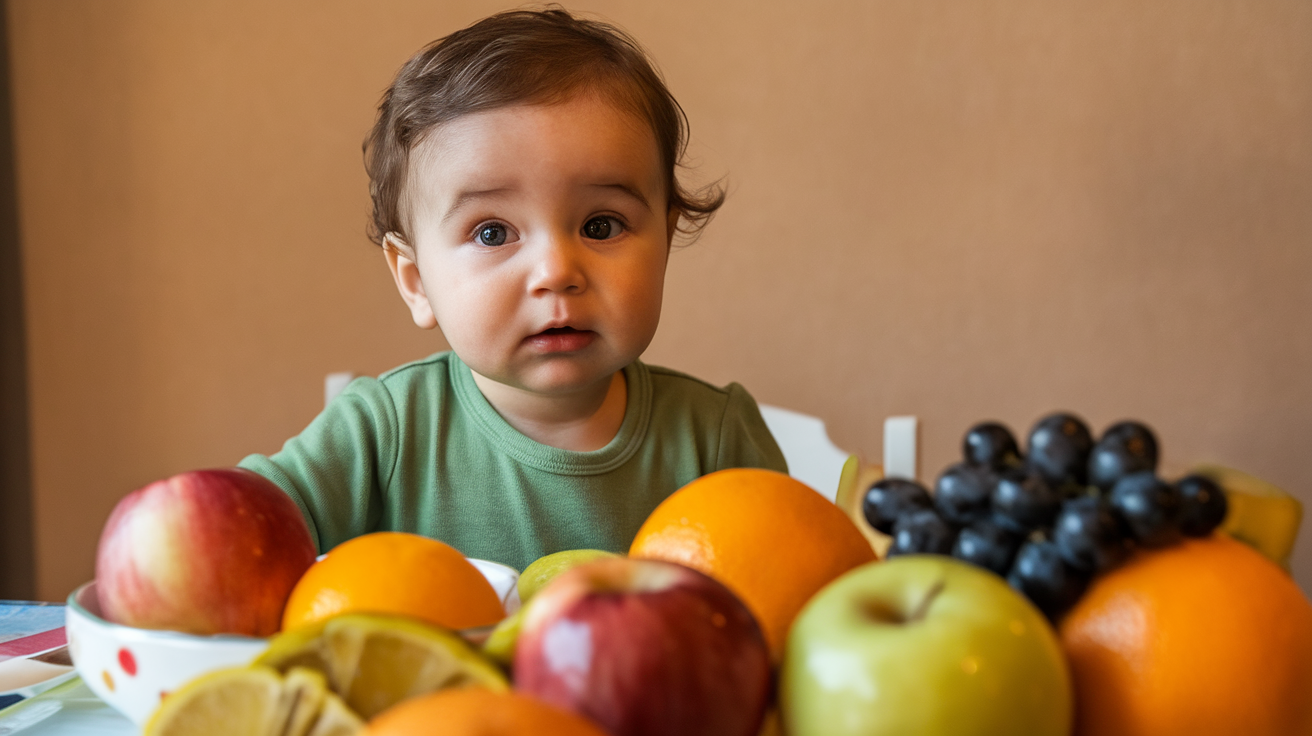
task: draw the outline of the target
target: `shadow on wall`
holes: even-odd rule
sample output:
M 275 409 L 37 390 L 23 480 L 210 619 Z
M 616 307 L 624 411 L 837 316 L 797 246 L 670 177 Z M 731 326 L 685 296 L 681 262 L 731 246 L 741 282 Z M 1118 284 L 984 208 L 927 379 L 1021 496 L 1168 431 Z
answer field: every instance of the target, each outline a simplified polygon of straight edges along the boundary
M 25 341 L 22 276 L 16 209 L 16 193 L 11 118 L 6 14 L 0 11 L 0 101 L 0 599 L 30 599 L 35 597 L 33 553 Z

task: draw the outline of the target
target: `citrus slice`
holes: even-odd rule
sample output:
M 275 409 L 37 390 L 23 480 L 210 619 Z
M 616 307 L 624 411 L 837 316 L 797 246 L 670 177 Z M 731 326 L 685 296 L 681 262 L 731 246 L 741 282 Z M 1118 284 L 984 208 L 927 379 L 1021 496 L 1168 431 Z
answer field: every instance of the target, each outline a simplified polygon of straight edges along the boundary
M 294 696 L 293 705 L 288 715 L 284 729 L 273 733 L 288 736 L 350 736 L 358 734 L 363 723 L 359 716 L 350 710 L 337 695 L 331 692 L 322 673 L 301 667 L 294 667 L 284 675 L 285 692 Z
M 494 690 L 506 690 L 509 684 L 499 669 L 454 632 L 401 616 L 359 613 L 342 615 L 283 633 L 272 640 L 269 649 L 255 661 L 283 673 L 302 666 L 323 673 L 331 690 L 339 695 L 354 712 L 366 719 L 407 698 L 450 687 L 480 686 Z
M 253 666 L 223 669 L 199 677 L 164 699 L 143 730 L 143 736 L 225 736 L 229 734 L 248 734 L 253 736 L 351 736 L 360 732 L 365 724 L 330 691 L 322 674 L 303 668 L 293 668 L 285 676 L 270 667 Z
M 1220 530 L 1256 549 L 1265 556 L 1288 570 L 1290 556 L 1296 541 L 1302 517 L 1302 506 L 1299 500 L 1276 486 L 1254 476 L 1224 466 L 1206 465 L 1195 468 L 1193 472 L 1206 476 L 1221 486 L 1226 493 L 1229 510 Z
M 865 517 L 863 504 L 866 491 L 877 482 L 883 479 L 883 467 L 879 465 L 864 463 L 857 455 L 850 455 L 842 467 L 839 484 L 834 501 L 852 520 L 880 559 L 885 557 L 892 541 L 891 537 L 873 528 Z

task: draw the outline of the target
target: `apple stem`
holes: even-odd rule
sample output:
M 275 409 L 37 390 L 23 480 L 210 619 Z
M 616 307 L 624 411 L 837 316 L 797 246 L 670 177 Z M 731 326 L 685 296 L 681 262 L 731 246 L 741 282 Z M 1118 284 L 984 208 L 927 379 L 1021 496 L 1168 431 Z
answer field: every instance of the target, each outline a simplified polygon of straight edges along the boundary
M 939 580 L 934 586 L 930 588 L 912 613 L 907 619 L 908 622 L 918 621 L 924 618 L 928 611 L 929 607 L 933 601 L 942 591 L 945 586 L 944 580 Z

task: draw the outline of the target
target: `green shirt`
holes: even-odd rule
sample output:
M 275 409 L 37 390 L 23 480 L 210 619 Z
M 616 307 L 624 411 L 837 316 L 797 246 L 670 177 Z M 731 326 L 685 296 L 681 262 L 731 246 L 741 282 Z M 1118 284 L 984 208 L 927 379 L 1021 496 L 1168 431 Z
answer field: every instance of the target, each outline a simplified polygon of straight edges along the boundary
M 538 443 L 512 428 L 491 406 L 475 384 L 469 369 L 450 351 L 399 367 L 376 378 L 357 378 L 308 427 L 273 456 L 250 455 L 239 463 L 275 481 L 298 503 L 322 552 L 358 535 L 381 530 L 409 531 L 442 540 L 470 557 L 496 561 L 521 570 L 542 555 L 566 549 L 595 548 L 625 553 L 646 516 L 673 491 L 705 473 L 732 467 L 762 467 L 786 472 L 786 464 L 752 397 L 737 383 L 721 389 L 681 373 L 636 362 L 624 369 L 628 393 L 624 419 L 616 436 L 604 448 L 586 452 L 567 451 Z

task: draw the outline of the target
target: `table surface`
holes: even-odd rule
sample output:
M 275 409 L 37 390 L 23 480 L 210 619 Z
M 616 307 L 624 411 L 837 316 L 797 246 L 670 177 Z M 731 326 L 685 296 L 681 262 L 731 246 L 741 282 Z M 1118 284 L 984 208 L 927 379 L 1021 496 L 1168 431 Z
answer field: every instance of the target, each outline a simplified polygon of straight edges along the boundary
M 130 721 L 92 693 L 72 671 L 58 668 L 68 673 L 15 690 L 15 694 L 29 697 L 0 710 L 0 736 L 15 734 L 34 736 L 57 734 L 97 734 L 111 736 L 136 734 L 138 730 Z M 64 604 L 0 600 L 0 664 L 12 670 L 15 664 L 28 664 L 24 658 L 63 644 L 65 612 Z M 9 685 L 18 676 L 12 671 L 7 671 Z
M 0 736 L 19 734 L 26 736 L 79 736 L 85 734 L 89 736 L 132 736 L 139 732 L 130 721 L 92 693 L 77 676 L 63 684 L 0 711 Z

